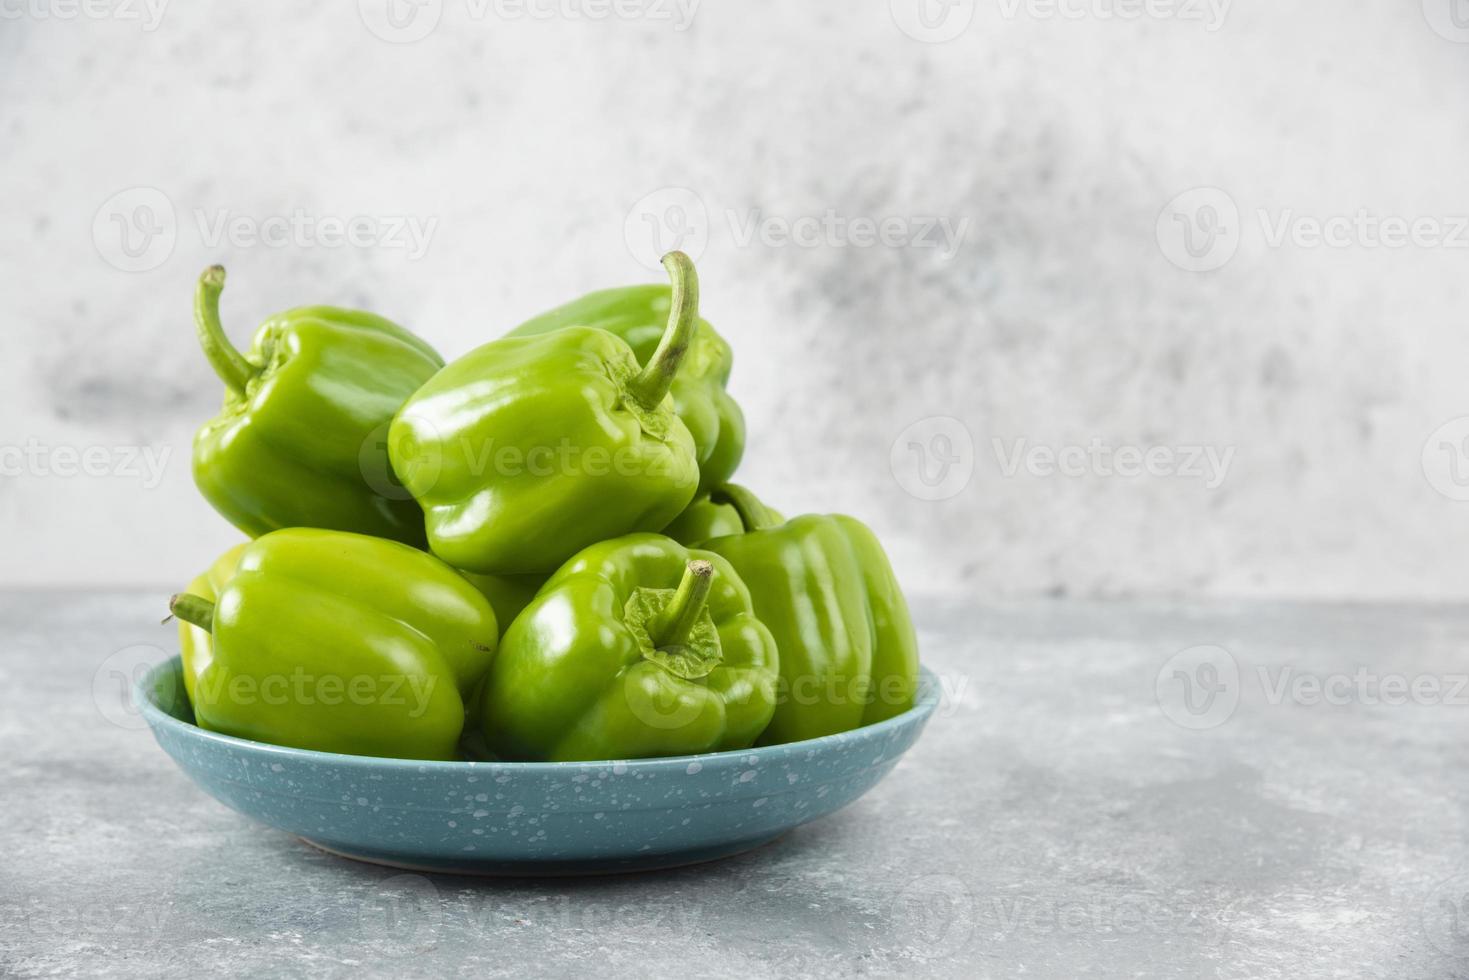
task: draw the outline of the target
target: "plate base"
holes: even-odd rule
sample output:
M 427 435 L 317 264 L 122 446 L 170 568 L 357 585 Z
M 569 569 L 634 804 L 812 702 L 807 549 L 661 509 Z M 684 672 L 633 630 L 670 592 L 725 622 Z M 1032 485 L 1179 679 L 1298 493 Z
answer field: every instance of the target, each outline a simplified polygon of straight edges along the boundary
M 466 859 L 447 861 L 353 849 L 300 837 L 301 842 L 333 856 L 386 867 L 424 873 L 501 877 L 571 877 L 638 873 L 671 869 L 720 860 L 753 850 L 779 839 L 784 833 L 707 848 L 629 858 L 607 859 L 503 861 Z

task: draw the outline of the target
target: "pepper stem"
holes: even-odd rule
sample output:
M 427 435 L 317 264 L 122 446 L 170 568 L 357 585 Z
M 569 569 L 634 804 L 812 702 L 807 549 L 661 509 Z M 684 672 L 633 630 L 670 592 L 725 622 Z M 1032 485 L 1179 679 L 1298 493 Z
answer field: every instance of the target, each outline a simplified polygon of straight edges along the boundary
M 649 634 L 656 648 L 664 648 L 686 645 L 694 627 L 705 608 L 713 582 L 714 566 L 707 560 L 690 560 L 687 565 L 682 579 L 672 599 L 651 626 Z
M 699 291 L 697 274 L 692 260 L 682 251 L 673 251 L 663 256 L 662 263 L 670 275 L 672 286 L 672 299 L 668 323 L 658 346 L 641 372 L 627 383 L 628 394 L 639 404 L 649 410 L 656 409 L 668 393 L 681 363 L 693 338 L 698 319 Z
M 751 491 L 741 486 L 733 484 L 725 484 L 713 489 L 710 498 L 713 502 L 728 504 L 734 507 L 746 531 L 756 531 L 775 527 L 780 523 Z
M 225 281 L 225 271 L 222 266 L 216 265 L 208 268 L 201 274 L 196 291 L 194 307 L 195 323 L 200 344 L 207 358 L 217 374 L 235 394 L 244 396 L 247 382 L 256 374 L 256 368 L 231 344 L 224 331 L 219 317 L 219 300 Z
M 171 613 L 179 619 L 208 632 L 212 632 L 215 603 L 198 596 L 185 593 L 172 596 L 169 605 Z

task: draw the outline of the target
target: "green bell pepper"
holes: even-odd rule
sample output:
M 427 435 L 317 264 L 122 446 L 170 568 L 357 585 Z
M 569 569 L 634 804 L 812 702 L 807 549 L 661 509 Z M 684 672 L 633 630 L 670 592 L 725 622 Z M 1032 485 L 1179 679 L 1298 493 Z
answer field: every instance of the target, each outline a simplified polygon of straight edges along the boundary
M 487 671 L 499 639 L 492 606 L 465 578 L 428 554 L 397 542 L 349 533 L 314 529 L 285 529 L 261 537 L 243 549 L 236 572 L 213 601 L 193 593 L 175 596 L 170 607 L 177 617 L 211 634 L 213 656 L 194 681 L 193 706 L 200 727 L 247 739 L 326 752 L 415 759 L 452 759 L 465 722 L 465 701 Z
M 852 517 L 807 515 L 781 522 L 742 487 L 728 485 L 714 492 L 714 501 L 732 504 L 740 514 L 745 532 L 703 542 L 702 548 L 725 557 L 748 585 L 756 615 L 769 627 L 780 652 L 781 691 L 772 722 L 761 737 L 761 744 L 792 742 L 853 729 L 898 715 L 912 706 L 918 683 L 917 641 L 907 605 L 882 547 L 870 530 Z
M 733 505 L 726 503 L 716 503 L 708 495 L 697 498 L 661 533 L 687 546 L 697 546 L 702 542 L 720 536 L 743 533 L 745 528 L 738 511 Z M 777 511 L 766 506 L 765 510 L 779 523 L 786 519 Z
M 546 575 L 492 575 L 461 571 L 462 575 L 475 586 L 490 603 L 495 613 L 501 637 L 520 613 L 530 602 L 546 579 Z
M 778 654 L 772 635 L 752 613 L 748 590 L 723 557 L 682 547 L 662 535 L 643 533 L 603 542 L 585 549 L 554 574 L 506 634 L 484 684 L 481 721 L 485 744 L 503 759 L 566 761 L 641 758 L 744 748 L 752 745 L 771 719 L 778 676 Z
M 196 680 L 209 666 L 213 659 L 213 644 L 210 632 L 179 618 L 178 629 L 185 689 L 190 703 L 194 703 L 196 696 Z M 226 551 L 203 573 L 190 582 L 186 589 L 187 593 L 214 602 L 235 574 L 242 554 L 250 542 L 243 542 Z
M 671 389 L 674 409 L 693 437 L 700 474 L 700 494 L 730 479 L 742 458 L 745 442 L 745 421 L 739 406 L 726 391 L 734 356 L 729 345 L 706 320 L 697 317 L 694 335 Z M 673 290 L 669 285 L 649 284 L 596 291 L 542 314 L 512 330 L 508 336 L 533 336 L 572 326 L 592 327 L 608 331 L 626 341 L 640 363 L 647 364 L 659 347 L 673 304 Z
M 226 278 L 223 268 L 215 265 L 201 275 L 194 305 L 198 334 L 206 357 L 226 386 L 223 411 L 199 430 L 194 443 L 193 475 L 202 494 L 225 518 L 252 538 L 283 527 L 315 527 L 364 533 L 426 547 L 422 510 L 406 491 L 392 482 L 385 442 L 387 424 L 409 396 L 443 366 L 442 358 L 425 342 L 399 326 L 372 314 L 328 307 L 303 307 L 270 317 L 257 331 L 250 354 L 242 354 L 229 343 L 219 320 L 219 298 Z
M 535 596 L 548 576 L 542 574 L 528 575 L 497 575 L 468 572 L 460 570 L 460 574 L 470 582 L 489 602 L 495 613 L 501 641 L 512 623 Z M 478 718 L 481 701 L 480 690 L 485 682 L 482 678 L 479 684 L 466 699 L 465 738 L 477 740 L 475 745 L 460 745 L 474 758 L 490 758 L 479 746 Z
M 549 573 L 591 543 L 632 532 L 661 530 L 691 501 L 699 478 L 692 437 L 672 409 L 668 393 L 686 353 L 697 317 L 698 289 L 693 264 L 680 252 L 664 257 L 674 283 L 670 321 L 658 349 L 644 368 L 624 340 L 604 330 L 576 326 L 534 336 L 501 338 L 448 365 L 407 401 L 389 429 L 389 454 L 398 477 L 424 508 L 431 550 L 452 566 L 475 572 L 505 574 Z

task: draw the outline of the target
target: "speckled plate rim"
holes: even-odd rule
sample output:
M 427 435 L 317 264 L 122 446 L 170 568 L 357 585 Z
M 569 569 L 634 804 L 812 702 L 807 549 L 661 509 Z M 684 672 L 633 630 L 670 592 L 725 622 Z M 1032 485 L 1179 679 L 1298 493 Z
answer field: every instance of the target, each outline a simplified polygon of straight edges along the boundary
M 177 655 L 152 667 L 134 684 L 133 701 L 152 729 L 175 729 L 182 737 L 198 739 L 234 749 L 303 762 L 376 771 L 403 770 L 480 773 L 488 769 L 506 769 L 530 775 L 572 775 L 595 772 L 614 766 L 645 773 L 685 769 L 695 761 L 701 765 L 744 764 L 753 755 L 761 762 L 788 759 L 801 754 L 834 750 L 843 744 L 868 741 L 900 728 L 926 724 L 943 696 L 938 677 L 926 667 L 921 667 L 918 691 L 913 708 L 887 720 L 848 731 L 797 742 L 710 753 L 627 760 L 616 759 L 570 762 L 539 762 L 400 759 L 332 753 L 270 744 L 212 732 L 173 716 L 156 703 L 152 694 L 169 674 L 181 679 L 182 659 Z

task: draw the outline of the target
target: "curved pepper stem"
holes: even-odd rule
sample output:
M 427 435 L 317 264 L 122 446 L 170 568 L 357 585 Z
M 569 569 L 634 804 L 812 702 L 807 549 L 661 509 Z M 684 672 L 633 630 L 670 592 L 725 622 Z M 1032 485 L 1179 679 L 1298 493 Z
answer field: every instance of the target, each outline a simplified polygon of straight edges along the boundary
M 704 611 L 713 582 L 714 570 L 712 563 L 704 560 L 690 560 L 687 565 L 682 579 L 674 595 L 655 622 L 650 624 L 649 635 L 656 648 L 662 648 L 686 645 L 696 623 Z
M 225 269 L 215 264 L 201 274 L 196 291 L 194 309 L 197 332 L 202 349 L 217 374 L 236 395 L 244 396 L 248 382 L 258 371 L 231 343 L 224 332 L 219 315 L 219 300 L 225 281 Z
M 179 619 L 208 632 L 212 632 L 215 603 L 201 597 L 185 593 L 172 596 L 169 605 L 171 613 Z
M 674 251 L 663 256 L 662 263 L 670 275 L 672 286 L 672 299 L 668 323 L 659 345 L 640 373 L 628 382 L 627 389 L 632 398 L 648 410 L 656 409 L 668 393 L 694 335 L 698 319 L 699 289 L 697 274 L 692 260 L 682 251 Z
M 728 504 L 734 507 L 747 532 L 763 530 L 778 526 L 780 522 L 751 491 L 741 486 L 733 484 L 724 484 L 714 489 L 709 497 L 713 502 Z

